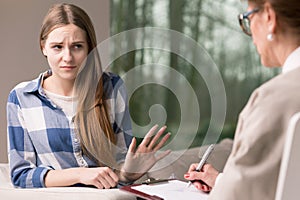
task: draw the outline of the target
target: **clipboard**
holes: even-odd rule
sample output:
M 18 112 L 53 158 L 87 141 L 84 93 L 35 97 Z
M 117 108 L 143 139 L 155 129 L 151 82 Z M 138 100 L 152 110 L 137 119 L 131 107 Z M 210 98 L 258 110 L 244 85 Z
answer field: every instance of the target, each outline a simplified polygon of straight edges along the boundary
M 208 194 L 203 192 L 199 190 L 194 187 L 187 187 L 187 182 L 182 181 L 175 179 L 167 180 L 169 179 L 158 179 L 160 180 L 150 181 L 148 184 L 144 182 L 144 184 L 135 184 L 121 187 L 120 190 L 128 192 L 136 196 L 146 200 L 163 200 L 184 199 L 190 199 L 207 200 L 208 198 Z
M 136 184 L 125 186 L 124 186 L 121 188 L 120 189 L 134 194 L 135 196 L 140 197 L 147 200 L 162 200 L 164 199 L 156 195 L 152 195 L 136 190 L 133 188 L 132 187 L 138 186 L 144 184 L 149 185 L 156 184 L 165 183 L 171 180 L 176 180 L 174 179 L 154 179 L 150 178 L 152 179 L 148 179 L 140 184 Z
M 155 195 L 151 195 L 134 189 L 131 187 L 137 186 L 142 184 L 133 184 L 135 185 L 130 185 L 121 187 L 120 190 L 121 190 L 132 193 L 133 194 L 136 196 L 146 200 L 164 200 L 164 199 L 160 197 Z

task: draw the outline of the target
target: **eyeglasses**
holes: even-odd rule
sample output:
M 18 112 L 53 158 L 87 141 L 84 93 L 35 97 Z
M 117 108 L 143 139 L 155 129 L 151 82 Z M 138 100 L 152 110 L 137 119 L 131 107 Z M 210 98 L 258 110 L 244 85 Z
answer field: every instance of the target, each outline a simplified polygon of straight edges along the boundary
M 259 8 L 256 8 L 252 10 L 238 15 L 238 17 L 239 23 L 244 33 L 250 36 L 252 35 L 250 27 L 250 21 L 249 17 L 250 15 L 255 13 L 259 11 Z

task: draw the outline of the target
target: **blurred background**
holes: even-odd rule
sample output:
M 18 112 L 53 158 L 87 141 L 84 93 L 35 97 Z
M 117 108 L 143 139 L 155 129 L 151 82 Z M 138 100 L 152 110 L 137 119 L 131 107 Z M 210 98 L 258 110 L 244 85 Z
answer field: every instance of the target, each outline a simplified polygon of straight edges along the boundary
M 99 42 L 127 30 L 145 27 L 158 27 L 177 31 L 197 42 L 208 54 L 219 69 L 226 91 L 226 116 L 222 133 L 218 139 L 227 138 L 233 138 L 239 113 L 247 101 L 252 91 L 261 84 L 280 72 L 276 69 L 267 69 L 260 64 L 258 56 L 250 37 L 243 34 L 239 27 L 237 15 L 245 10 L 245 6 L 237 0 L 106 0 L 65 0 L 83 7 L 91 17 L 94 23 Z M 208 127 L 211 123 L 211 101 L 207 86 L 203 78 L 185 58 L 170 52 L 157 49 L 144 48 L 129 52 L 119 57 L 110 64 L 109 70 L 123 76 L 137 66 L 148 65 L 154 63 L 159 65 L 168 66 L 183 75 L 193 88 L 199 102 L 197 110 L 186 102 L 179 102 L 177 96 L 168 88 L 158 84 L 146 84 L 136 89 L 129 98 L 129 105 L 133 126 L 133 132 L 138 137 L 142 137 L 148 129 L 141 130 L 137 127 L 147 127 L 154 125 L 149 112 L 150 108 L 154 105 L 160 105 L 156 121 L 161 125 L 166 124 L 173 137 L 177 134 L 181 120 L 180 108 L 188 108 L 191 116 L 199 109 L 201 118 L 197 123 L 197 130 L 190 131 L 188 126 L 182 128 L 187 140 L 192 140 L 188 147 L 202 146 Z M 8 93 L 17 83 L 35 78 L 40 73 L 48 69 L 47 64 L 39 49 L 38 42 L 39 29 L 46 12 L 51 4 L 63 1 L 53 0 L 0 0 L 0 42 L 2 46 L 0 57 L 1 67 L 0 81 L 2 92 L 0 100 L 0 162 L 7 162 L 6 114 L 5 109 Z M 129 80 L 133 82 L 146 77 L 157 77 L 172 85 L 180 86 L 181 82 L 168 75 L 168 72 L 142 69 L 134 71 L 136 80 Z M 181 137 L 171 149 L 178 149 L 185 148 L 185 137 Z M 130 46 L 136 38 L 128 38 L 121 43 Z M 112 55 L 118 51 L 118 46 L 110 48 Z M 146 39 L 140 42 L 149 43 L 158 41 L 151 41 Z M 198 56 L 195 51 L 194 56 Z
M 250 37 L 246 35 L 241 31 L 237 18 L 238 14 L 246 11 L 246 6 L 237 0 L 126 0 L 110 0 L 110 26 L 111 36 L 126 30 L 143 27 L 158 27 L 165 28 L 177 31 L 191 38 L 206 50 L 219 69 L 225 86 L 227 102 L 227 109 L 225 121 L 223 129 L 218 141 L 224 138 L 233 138 L 239 113 L 247 101 L 252 91 L 257 87 L 278 73 L 278 69 L 268 69 L 261 66 L 258 55 Z M 141 49 L 126 54 L 118 58 L 111 66 L 111 70 L 121 75 L 127 72 L 136 66 L 143 65 L 150 63 L 157 63 L 168 66 L 176 70 L 188 80 L 196 94 L 198 99 L 201 118 L 196 135 L 190 147 L 201 146 L 211 120 L 211 101 L 206 84 L 201 76 L 190 63 L 178 55 L 156 49 Z M 158 84 L 148 84 L 141 87 L 134 92 L 130 100 L 130 110 L 132 119 L 137 125 L 144 126 L 151 121 L 148 114 L 149 109 L 152 105 L 159 104 L 163 106 L 167 115 L 166 123 L 173 136 L 177 133 L 180 122 L 180 107 L 185 107 L 179 103 L 176 94 L 172 93 L 169 89 Z M 150 76 L 160 76 L 171 84 L 181 84 L 167 73 L 161 74 L 154 70 L 149 73 L 148 69 L 136 71 L 136 78 Z M 191 139 L 187 136 L 195 134 L 189 131 L 189 126 L 183 127 L 187 140 Z M 124 43 L 130 45 L 136 38 L 128 38 Z M 182 145 L 178 144 L 174 148 L 180 149 Z M 146 43 L 157 42 L 159 41 L 142 41 Z M 183 136 L 179 143 L 185 143 Z M 191 115 L 197 110 L 190 109 Z M 195 58 L 200 55 L 194 54 Z M 114 48 L 113 52 L 118 50 Z M 186 104 L 190 104 L 187 100 Z

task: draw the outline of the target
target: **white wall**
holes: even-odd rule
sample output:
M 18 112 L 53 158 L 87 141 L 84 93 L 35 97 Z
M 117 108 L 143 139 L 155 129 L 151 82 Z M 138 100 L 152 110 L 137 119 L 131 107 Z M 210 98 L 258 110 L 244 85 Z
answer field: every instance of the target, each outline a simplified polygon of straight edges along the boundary
M 6 101 L 10 90 L 19 82 L 36 78 L 40 73 L 48 69 L 47 63 L 40 51 L 38 38 L 42 21 L 49 8 L 53 3 L 62 2 L 69 2 L 79 6 L 85 10 L 92 19 L 97 33 L 98 43 L 109 36 L 109 0 L 67 0 L 63 1 L 51 0 L 0 0 L 0 82 L 1 91 L 0 100 L 0 162 L 7 162 L 7 143 L 6 120 Z

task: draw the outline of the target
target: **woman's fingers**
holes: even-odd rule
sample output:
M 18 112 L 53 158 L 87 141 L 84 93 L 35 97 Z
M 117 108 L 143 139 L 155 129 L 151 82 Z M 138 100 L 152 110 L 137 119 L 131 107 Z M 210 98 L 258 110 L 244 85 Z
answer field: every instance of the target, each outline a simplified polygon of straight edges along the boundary
M 148 144 L 148 148 L 152 149 L 152 147 L 153 149 L 159 139 L 163 134 L 167 127 L 165 126 L 163 126 L 152 139 L 149 145 Z
M 154 151 L 158 151 L 166 142 L 170 137 L 171 135 L 171 133 L 167 133 L 161 140 L 153 149 Z
M 160 149 L 165 143 L 169 138 L 171 134 L 169 133 L 167 133 L 158 143 L 156 142 L 160 139 L 167 127 L 165 126 L 164 126 L 155 134 L 156 128 L 157 130 L 158 125 L 154 125 L 146 135 L 141 144 L 141 146 L 147 147 L 149 149 L 154 152 Z M 154 134 L 155 136 L 153 137 Z
M 118 181 L 118 176 L 109 168 L 107 167 L 102 169 L 104 170 L 99 174 L 98 179 L 98 181 L 102 184 L 105 189 L 108 189 L 112 187 L 115 187 Z
M 97 188 L 99 189 L 103 189 L 104 188 L 102 184 L 100 184 L 102 183 L 97 180 L 96 179 L 93 185 Z
M 130 145 L 128 149 L 128 152 L 131 153 L 135 153 L 136 145 L 136 138 L 132 138 L 131 144 Z
M 112 181 L 109 181 L 109 177 L 99 177 L 98 180 L 101 185 L 103 185 L 103 188 L 108 189 L 111 187 L 115 187 L 113 186 L 114 184 L 111 185 L 110 182 Z
M 209 192 L 211 189 L 211 187 L 206 184 L 202 182 L 202 183 L 198 181 L 194 181 L 193 184 L 196 188 L 200 190 L 205 192 Z
M 188 180 L 196 180 L 202 184 L 202 185 L 204 184 L 200 182 L 202 181 L 207 185 L 212 188 L 215 184 L 216 179 L 219 174 L 219 172 L 210 164 L 205 164 L 200 171 L 200 172 L 193 170 L 195 166 L 195 164 L 192 164 L 190 167 L 189 171 L 184 175 L 184 178 Z
M 96 187 L 100 189 L 104 189 L 102 188 L 108 189 L 116 186 L 119 180 L 118 176 L 113 172 L 113 170 L 107 167 L 101 167 L 99 168 L 89 168 L 89 169 L 94 171 L 97 174 L 91 183 Z
M 112 170 L 109 171 L 109 176 L 111 177 L 113 182 L 116 183 L 119 181 L 119 178 L 117 174 Z
M 194 163 L 190 165 L 188 172 L 190 172 L 195 171 L 198 165 L 198 163 Z
M 155 130 L 158 128 L 158 125 L 156 125 L 152 127 L 148 132 L 143 140 L 140 145 L 147 146 L 151 140 L 153 135 L 154 135 Z

